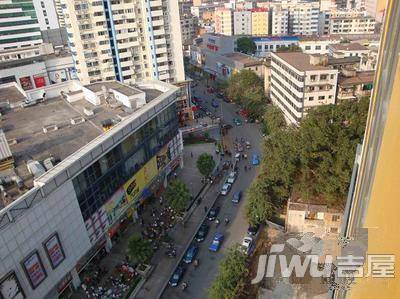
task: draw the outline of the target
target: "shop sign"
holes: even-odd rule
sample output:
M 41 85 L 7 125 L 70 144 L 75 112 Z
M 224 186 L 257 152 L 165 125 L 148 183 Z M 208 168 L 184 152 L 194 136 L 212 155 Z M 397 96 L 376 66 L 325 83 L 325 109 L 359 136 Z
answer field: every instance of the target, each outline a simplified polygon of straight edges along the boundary
M 35 289 L 44 281 L 47 276 L 47 274 L 45 270 L 38 252 L 36 250 L 33 252 L 27 257 L 22 261 L 22 266 L 29 281 L 33 289 Z

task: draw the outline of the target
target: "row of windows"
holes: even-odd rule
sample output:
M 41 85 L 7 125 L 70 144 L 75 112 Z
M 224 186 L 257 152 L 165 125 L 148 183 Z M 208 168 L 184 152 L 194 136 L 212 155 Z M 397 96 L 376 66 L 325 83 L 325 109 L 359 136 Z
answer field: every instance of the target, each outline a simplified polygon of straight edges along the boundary
M 127 138 L 104 156 L 94 163 L 83 172 L 73 179 L 73 183 L 78 199 L 83 216 L 85 220 L 89 217 L 105 203 L 116 191 L 120 187 L 130 178 L 161 149 L 164 145 L 175 137 L 178 132 L 178 124 L 176 116 L 176 106 L 172 105 L 164 111 L 148 122 L 137 131 L 133 133 Z
M 0 44 L 12 43 L 17 42 L 23 42 L 33 40 L 37 40 L 42 39 L 42 36 L 40 35 L 36 35 L 38 36 L 33 36 L 23 37 L 17 38 L 3 39 L 0 40 Z
M 286 102 L 281 101 L 279 97 L 271 90 L 271 95 L 272 99 L 278 102 L 284 107 L 285 107 L 285 111 L 291 115 L 295 120 L 299 122 L 301 119 L 301 117 L 299 117 L 292 112 L 291 109 L 289 109 L 286 103 Z
M 281 73 L 277 72 L 280 76 L 279 80 L 278 78 L 277 78 L 273 75 L 271 75 L 271 79 L 272 78 L 277 82 L 278 82 L 283 79 L 285 81 L 293 88 L 297 90 L 298 92 L 303 93 L 303 87 L 300 87 L 293 83 L 293 81 L 289 79 Z M 294 97 L 298 97 L 298 96 L 294 94 L 291 90 L 286 87 L 287 86 L 282 85 L 283 88 Z M 301 99 L 297 100 L 297 101 L 301 102 Z
M 275 87 L 276 86 L 271 86 L 271 90 L 273 88 L 281 97 L 285 99 L 285 105 L 287 108 L 289 104 L 291 106 L 293 110 L 295 110 L 300 113 L 303 111 L 303 108 L 300 108 L 295 105 L 292 100 L 285 95 L 280 89 Z
M 38 27 L 32 27 L 34 28 L 17 29 L 9 30 L 5 30 L 1 32 L 1 35 L 12 35 L 22 33 L 37 32 L 39 31 L 40 33 L 40 28 Z
M 301 76 L 296 73 L 275 58 L 273 56 L 272 61 L 272 62 L 279 66 L 282 69 L 287 72 L 290 76 L 295 78 L 300 82 L 304 82 L 304 76 Z

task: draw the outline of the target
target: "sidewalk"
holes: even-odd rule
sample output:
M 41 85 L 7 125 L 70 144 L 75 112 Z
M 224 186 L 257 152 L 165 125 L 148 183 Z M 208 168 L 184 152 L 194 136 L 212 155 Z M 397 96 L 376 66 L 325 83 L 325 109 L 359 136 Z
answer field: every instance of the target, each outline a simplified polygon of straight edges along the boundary
M 205 189 L 202 195 L 203 200 L 199 206 L 197 206 L 191 216 L 186 223 L 184 228 L 180 222 L 172 229 L 169 235 L 174 239 L 177 252 L 177 257 L 172 259 L 164 255 L 164 250 L 160 249 L 153 258 L 151 264 L 155 266 L 153 273 L 145 283 L 139 292 L 136 297 L 129 298 L 147 299 L 160 298 L 168 280 L 183 255 L 193 236 L 202 222 L 205 216 L 204 207 L 211 208 L 216 198 L 218 197 L 222 183 L 222 180 L 219 184 L 215 184 L 210 187 Z M 201 177 L 197 170 L 196 163 L 198 155 L 205 152 L 213 153 L 216 160 L 213 144 L 200 144 L 202 145 L 185 146 L 184 160 L 185 165 L 178 175 L 178 178 L 186 182 L 189 189 L 193 192 L 193 196 L 196 196 L 202 186 L 200 181 Z M 208 151 L 204 151 L 207 147 L 211 147 L 213 152 L 208 148 Z M 190 155 L 191 151 L 194 154 L 192 159 Z

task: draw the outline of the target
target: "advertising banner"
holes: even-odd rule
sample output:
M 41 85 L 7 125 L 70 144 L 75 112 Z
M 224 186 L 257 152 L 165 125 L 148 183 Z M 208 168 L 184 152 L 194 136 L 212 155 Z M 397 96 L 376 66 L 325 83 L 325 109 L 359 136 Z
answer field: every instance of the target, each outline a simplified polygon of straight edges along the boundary
M 23 77 L 19 78 L 20 83 L 22 88 L 25 90 L 29 90 L 33 89 L 33 84 L 30 76 L 26 76 L 28 77 Z
M 37 288 L 44 280 L 47 276 L 46 272 L 44 268 L 41 260 L 39 255 L 37 251 L 35 251 L 32 253 L 26 258 L 22 261 L 22 266 L 33 289 Z
M 26 297 L 16 276 L 15 272 L 11 271 L 3 277 L 0 281 L 0 298 L 5 299 L 22 299 L 26 298 Z
M 143 168 L 144 172 L 144 177 L 146 184 L 150 183 L 157 175 L 158 174 L 157 159 L 155 155 Z
M 41 75 L 34 75 L 33 77 L 36 88 L 38 88 L 46 86 L 45 77 Z
M 105 204 L 104 207 L 106 211 L 109 221 L 109 223 L 113 223 L 121 214 L 124 209 L 128 204 L 129 203 L 127 198 L 126 193 L 124 188 L 119 188 Z
M 50 83 L 52 84 L 55 84 L 67 81 L 68 80 L 67 75 L 67 73 L 65 69 L 59 69 L 61 70 L 51 71 L 47 74 L 49 74 Z
M 62 263 L 62 262 L 65 258 L 65 255 L 62 247 L 57 233 L 55 233 L 49 237 L 43 244 L 51 265 L 53 269 L 57 268 L 58 265 Z
M 170 162 L 169 143 L 168 143 L 160 150 L 156 157 L 157 159 L 157 165 L 158 171 L 160 171 L 165 168 L 166 165 Z
M 141 192 L 146 185 L 144 174 L 144 168 L 141 168 L 134 176 L 125 183 L 123 187 L 126 193 L 127 198 L 128 202 L 130 202 L 136 198 Z

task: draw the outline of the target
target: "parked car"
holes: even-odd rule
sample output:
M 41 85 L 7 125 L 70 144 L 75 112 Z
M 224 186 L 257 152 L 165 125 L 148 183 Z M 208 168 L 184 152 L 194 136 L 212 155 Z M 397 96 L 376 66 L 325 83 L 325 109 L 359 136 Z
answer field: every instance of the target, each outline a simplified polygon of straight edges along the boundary
M 253 243 L 253 239 L 251 237 L 246 236 L 243 240 L 241 246 L 242 244 L 243 252 L 248 255 L 249 255 L 251 251 Z
M 211 105 L 213 106 L 211 107 L 218 108 L 219 107 L 219 103 L 215 100 L 213 100 Z
M 227 178 L 227 181 L 226 182 L 230 184 L 233 184 L 235 182 L 237 175 L 238 174 L 234 171 L 233 171 L 231 172 L 230 172 Z
M 192 262 L 197 254 L 199 249 L 196 245 L 191 245 L 186 252 L 184 257 L 182 261 L 188 264 Z
M 246 149 L 250 149 L 251 147 L 251 145 L 249 141 L 246 141 L 245 143 Z
M 215 220 L 219 213 L 220 209 L 220 207 L 218 206 L 216 207 L 211 208 L 208 214 L 207 218 L 211 221 Z
M 227 183 L 225 183 L 222 187 L 221 191 L 221 195 L 227 195 L 229 192 L 231 188 L 231 184 Z
M 259 160 L 259 156 L 257 154 L 253 154 L 252 159 L 252 165 L 259 165 L 260 161 Z
M 257 225 L 253 226 L 249 226 L 248 231 L 247 229 L 247 233 L 250 235 L 254 235 L 253 236 L 257 234 L 260 226 L 258 223 Z
M 224 99 L 224 94 L 221 92 L 220 92 L 216 93 L 216 95 L 217 97 L 222 99 L 223 97 Z
M 213 240 L 209 247 L 209 250 L 215 252 L 217 252 L 221 246 L 222 243 L 224 238 L 224 235 L 220 233 L 216 233 L 214 236 Z
M 176 287 L 179 283 L 179 282 L 183 276 L 183 275 L 185 271 L 183 267 L 180 266 L 179 265 L 173 274 L 169 281 L 169 285 L 172 287 Z
M 222 128 L 228 130 L 233 128 L 232 125 L 228 124 L 224 124 L 223 123 Z
M 242 197 L 242 191 L 237 191 L 233 194 L 232 201 L 234 203 L 239 203 Z
M 196 235 L 195 236 L 195 240 L 198 242 L 203 242 L 208 233 L 209 229 L 209 225 L 208 225 L 205 223 L 203 223 L 200 227 Z
M 236 126 L 241 126 L 242 125 L 242 121 L 238 118 L 234 118 L 233 121 Z

